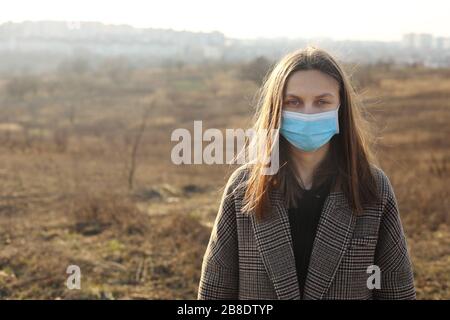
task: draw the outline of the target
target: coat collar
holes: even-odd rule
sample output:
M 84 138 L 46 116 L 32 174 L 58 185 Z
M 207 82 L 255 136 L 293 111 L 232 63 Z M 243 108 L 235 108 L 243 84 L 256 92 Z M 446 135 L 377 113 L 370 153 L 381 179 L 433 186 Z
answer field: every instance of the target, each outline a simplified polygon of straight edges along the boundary
M 351 210 L 342 191 L 331 191 L 325 200 L 319 221 L 310 259 L 309 267 L 304 289 L 304 299 L 321 299 L 327 291 L 331 284 L 342 257 L 345 252 L 352 235 L 356 219 Z M 273 189 L 269 195 L 272 214 L 268 215 L 261 221 L 256 221 L 255 215 L 250 215 L 257 245 L 267 272 L 277 294 L 279 300 L 300 299 L 293 246 L 287 209 L 284 203 L 284 198 L 280 191 Z

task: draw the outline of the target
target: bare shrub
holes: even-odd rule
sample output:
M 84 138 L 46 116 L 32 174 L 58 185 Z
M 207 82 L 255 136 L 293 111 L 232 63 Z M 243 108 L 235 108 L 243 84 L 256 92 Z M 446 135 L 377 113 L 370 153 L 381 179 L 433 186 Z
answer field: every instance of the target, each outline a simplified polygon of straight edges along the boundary
M 38 79 L 33 76 L 23 76 L 21 77 L 17 77 L 12 79 L 7 83 L 6 87 L 6 91 L 9 96 L 15 98 L 22 99 L 28 94 L 34 94 L 38 91 L 39 83 Z
M 110 194 L 84 194 L 73 198 L 70 211 L 69 213 L 74 223 L 73 227 L 75 231 L 85 235 L 93 235 L 98 234 L 109 228 L 113 228 L 120 232 L 125 232 L 128 234 L 136 234 L 134 233 L 144 234 L 148 229 L 148 217 L 143 213 L 139 211 L 131 200 L 123 196 Z

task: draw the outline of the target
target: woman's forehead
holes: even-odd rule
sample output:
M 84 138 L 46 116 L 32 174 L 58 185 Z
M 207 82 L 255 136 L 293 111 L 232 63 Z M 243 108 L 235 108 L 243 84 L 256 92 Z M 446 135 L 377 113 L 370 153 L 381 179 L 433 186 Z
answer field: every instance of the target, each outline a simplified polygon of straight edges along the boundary
M 299 97 L 308 96 L 314 96 L 316 97 L 325 94 L 330 94 L 336 97 L 340 86 L 337 81 L 332 77 L 322 72 L 315 70 L 301 70 L 293 73 L 288 77 L 286 85 L 285 95 L 291 94 Z

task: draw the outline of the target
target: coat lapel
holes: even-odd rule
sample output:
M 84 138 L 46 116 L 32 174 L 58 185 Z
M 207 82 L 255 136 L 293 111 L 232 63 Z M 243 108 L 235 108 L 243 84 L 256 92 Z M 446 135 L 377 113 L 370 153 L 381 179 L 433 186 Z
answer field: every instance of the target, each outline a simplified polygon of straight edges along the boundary
M 300 300 L 300 292 L 298 287 L 298 283 L 289 220 L 287 211 L 284 205 L 282 196 L 279 192 L 275 190 L 269 194 L 271 205 L 271 214 L 266 216 L 262 221 L 256 221 L 255 215 L 251 215 L 254 234 L 257 245 L 268 275 L 272 282 L 279 300 Z
M 315 239 L 313 244 L 305 286 L 304 299 L 322 299 L 330 286 L 333 280 L 342 258 L 347 248 L 353 233 L 356 219 L 342 191 L 338 191 L 330 193 L 325 202 L 319 222 Z
M 324 204 L 312 250 L 307 278 L 306 277 L 304 299 L 321 299 L 329 287 L 334 277 L 336 270 L 345 251 L 352 234 L 355 220 L 342 192 L 338 191 L 329 193 Z M 269 277 L 280 300 L 300 299 L 293 246 L 287 209 L 284 203 L 283 195 L 276 189 L 269 193 L 271 204 L 271 214 L 266 216 L 263 220 L 257 222 L 255 216 L 251 215 L 253 229 L 257 246 Z

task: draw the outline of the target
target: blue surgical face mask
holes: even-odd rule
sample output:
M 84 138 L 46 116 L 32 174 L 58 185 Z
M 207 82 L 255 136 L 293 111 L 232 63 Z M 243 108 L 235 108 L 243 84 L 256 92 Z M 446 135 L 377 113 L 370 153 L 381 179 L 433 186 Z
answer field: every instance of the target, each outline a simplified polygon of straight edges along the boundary
M 316 150 L 328 142 L 332 137 L 334 135 L 339 133 L 339 129 L 338 112 L 340 105 L 334 110 L 313 114 L 306 114 L 297 112 L 282 110 L 282 120 L 280 132 L 289 142 L 299 149 L 309 152 Z

